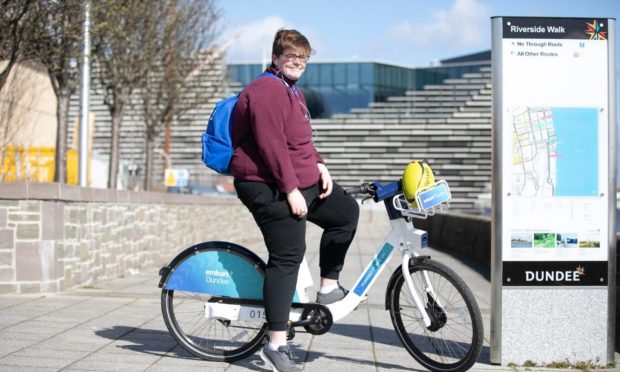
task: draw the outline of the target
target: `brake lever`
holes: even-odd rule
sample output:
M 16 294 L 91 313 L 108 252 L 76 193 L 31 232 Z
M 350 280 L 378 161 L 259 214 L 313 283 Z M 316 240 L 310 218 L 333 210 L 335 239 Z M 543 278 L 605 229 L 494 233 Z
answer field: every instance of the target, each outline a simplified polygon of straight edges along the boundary
M 368 200 L 369 200 L 373 199 L 373 196 L 368 196 L 364 198 L 363 198 L 361 202 L 361 204 L 363 204 Z

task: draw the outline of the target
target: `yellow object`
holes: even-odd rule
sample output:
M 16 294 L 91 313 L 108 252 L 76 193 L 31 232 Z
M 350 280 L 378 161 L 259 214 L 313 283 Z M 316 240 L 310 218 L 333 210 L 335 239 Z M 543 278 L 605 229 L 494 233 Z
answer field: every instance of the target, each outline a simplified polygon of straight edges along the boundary
M 408 164 L 403 172 L 402 183 L 403 193 L 408 202 L 417 208 L 417 204 L 415 200 L 416 192 L 420 189 L 431 185 L 435 183 L 435 180 L 433 172 L 430 166 L 426 163 L 415 160 Z
M 5 182 L 27 181 L 40 182 L 52 182 L 54 174 L 54 161 L 55 149 L 43 147 L 11 146 L 0 148 L 0 181 Z
M 169 187 L 174 186 L 175 186 L 177 182 L 175 172 L 171 169 L 166 169 L 165 172 L 165 186 Z
M 0 182 L 53 182 L 55 167 L 55 149 L 44 147 L 8 146 L 0 150 Z M 67 184 L 74 185 L 78 185 L 78 156 L 77 151 L 72 149 L 67 151 L 66 156 L 66 170 Z M 88 170 L 88 178 L 90 183 L 91 174 L 89 165 Z
M 55 148 L 51 147 L 29 146 L 10 146 L 0 147 L 0 182 L 53 182 L 55 167 Z M 79 120 L 75 117 L 73 128 L 73 137 L 72 148 L 66 151 L 66 183 L 70 185 L 77 185 L 79 172 L 78 167 L 79 158 L 77 149 L 78 145 L 79 131 Z M 87 185 L 90 185 L 92 180 L 91 173 L 91 167 L 92 147 L 94 136 L 94 115 L 91 111 L 89 114 L 89 142 L 87 158 Z
M 67 184 L 72 185 L 78 185 L 78 176 L 79 172 L 78 165 L 78 155 L 77 150 L 71 149 L 66 152 L 66 172 Z M 90 177 L 89 166 L 88 171 L 88 177 L 90 180 Z

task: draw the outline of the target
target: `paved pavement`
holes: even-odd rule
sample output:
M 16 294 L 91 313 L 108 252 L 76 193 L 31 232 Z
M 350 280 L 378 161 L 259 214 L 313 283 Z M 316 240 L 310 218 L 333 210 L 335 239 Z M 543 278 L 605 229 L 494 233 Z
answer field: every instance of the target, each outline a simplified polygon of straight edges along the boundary
M 157 269 L 128 277 L 99 283 L 95 286 L 58 294 L 41 296 L 25 295 L 12 295 L 0 296 L 0 371 L 183 371 L 191 369 L 206 371 L 267 371 L 258 354 L 233 364 L 209 362 L 195 358 L 178 346 L 166 330 L 161 314 Z M 303 361 L 304 371 L 413 371 L 422 369 L 404 349 L 393 330 L 388 312 L 384 308 L 385 287 L 390 274 L 398 265 L 398 259 L 393 258 L 388 267 L 369 294 L 367 303 L 333 326 L 329 333 L 319 336 L 299 332 L 293 341 L 296 349 L 296 360 Z M 484 317 L 485 341 L 482 353 L 472 371 L 539 370 L 535 368 L 508 368 L 491 365 L 489 358 L 490 283 L 483 269 L 477 270 L 444 253 L 429 249 L 427 253 L 455 269 L 469 285 L 476 296 Z M 351 287 L 379 245 L 389 228 L 382 214 L 366 212 L 363 216 L 356 239 L 350 249 L 341 281 L 345 287 Z M 308 259 L 316 283 L 318 283 L 318 245 L 320 230 L 311 227 L 308 232 Z M 260 242 L 247 245 L 264 258 L 266 253 Z

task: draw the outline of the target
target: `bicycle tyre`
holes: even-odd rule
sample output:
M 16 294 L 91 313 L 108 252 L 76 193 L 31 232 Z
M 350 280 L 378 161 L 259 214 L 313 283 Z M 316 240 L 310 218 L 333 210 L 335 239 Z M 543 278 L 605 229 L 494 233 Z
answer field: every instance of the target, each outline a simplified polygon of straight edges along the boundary
M 164 321 L 171 335 L 181 346 L 192 354 L 202 359 L 221 362 L 233 362 L 247 357 L 255 353 L 262 344 L 267 332 L 267 323 L 260 324 L 238 321 L 228 321 L 217 318 L 205 318 L 205 303 L 211 298 L 208 294 L 189 291 L 171 290 L 163 288 L 161 295 L 161 305 Z M 264 278 L 265 271 L 264 262 L 245 248 L 231 243 L 221 242 L 207 242 L 188 249 L 172 261 L 170 268 L 172 273 L 183 262 L 183 258 L 206 252 L 223 251 L 241 256 L 257 269 Z
M 425 293 L 421 288 L 421 273 L 426 272 L 443 309 L 435 310 L 435 318 L 445 323 L 431 330 L 426 327 L 411 297 L 400 267 L 396 270 L 388 288 L 388 307 L 393 325 L 400 340 L 413 358 L 431 371 L 463 371 L 471 368 L 479 356 L 483 342 L 483 325 L 480 311 L 474 296 L 463 280 L 452 270 L 443 264 L 429 259 L 424 259 L 410 266 L 411 278 L 418 293 Z M 431 297 L 427 295 L 425 302 L 427 313 L 433 311 Z

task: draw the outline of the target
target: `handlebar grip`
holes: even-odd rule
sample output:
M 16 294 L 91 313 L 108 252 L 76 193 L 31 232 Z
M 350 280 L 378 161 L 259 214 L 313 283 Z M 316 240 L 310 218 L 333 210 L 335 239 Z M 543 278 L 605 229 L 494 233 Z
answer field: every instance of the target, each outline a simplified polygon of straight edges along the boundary
M 345 194 L 348 195 L 353 195 L 363 193 L 361 184 L 360 186 L 344 189 Z
M 362 194 L 366 194 L 370 195 L 373 194 L 373 190 L 370 184 L 366 183 L 361 184 L 361 185 L 350 188 L 348 188 L 344 190 L 345 194 L 349 195 Z

